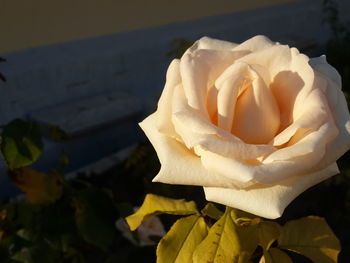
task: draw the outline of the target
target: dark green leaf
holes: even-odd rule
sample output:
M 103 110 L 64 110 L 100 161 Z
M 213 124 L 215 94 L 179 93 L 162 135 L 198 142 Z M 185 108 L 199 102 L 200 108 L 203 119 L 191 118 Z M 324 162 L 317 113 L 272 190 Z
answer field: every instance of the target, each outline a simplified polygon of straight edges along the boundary
M 40 156 L 42 152 L 43 145 L 41 139 L 40 131 L 37 124 L 34 122 L 29 122 L 18 119 L 12 121 L 4 127 L 1 135 L 2 137 L 1 150 L 9 168 L 12 169 L 18 168 L 30 165 L 37 160 Z
M 113 203 L 109 196 L 104 191 L 96 189 L 87 189 L 80 192 L 75 198 L 75 218 L 78 230 L 83 239 L 87 242 L 103 249 L 107 249 L 112 243 L 116 233 L 116 229 L 115 224 L 116 218 L 113 207 Z

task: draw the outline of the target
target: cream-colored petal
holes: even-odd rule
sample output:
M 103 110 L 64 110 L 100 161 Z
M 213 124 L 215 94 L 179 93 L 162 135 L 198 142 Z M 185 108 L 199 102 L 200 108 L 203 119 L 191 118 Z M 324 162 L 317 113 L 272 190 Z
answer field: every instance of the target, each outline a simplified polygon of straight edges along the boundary
M 172 121 L 175 127 L 176 133 L 180 135 L 187 148 L 192 148 L 198 146 L 202 146 L 205 148 L 218 154 L 232 158 L 240 158 L 251 159 L 266 155 L 277 149 L 270 145 L 261 145 L 247 144 L 241 141 L 241 140 L 230 133 L 214 125 L 204 117 L 202 116 L 200 112 L 190 107 L 186 104 L 186 99 L 183 93 L 181 86 L 177 86 L 174 91 L 173 103 L 173 110 Z
M 322 125 L 329 115 L 329 111 L 326 99 L 321 89 L 313 89 L 308 95 L 305 101 L 303 108 L 303 114 L 299 117 L 295 119 L 293 123 L 277 135 L 275 137 L 271 143 L 276 146 L 278 145 L 282 145 L 288 142 L 296 132 L 300 129 L 313 131 L 318 129 Z
M 237 60 L 252 65 L 259 65 L 265 68 L 270 74 L 271 83 L 270 88 L 276 100 L 281 114 L 280 117 L 280 130 L 284 130 L 289 125 L 297 118 L 304 114 L 302 114 L 305 102 L 305 99 L 313 88 L 314 78 L 314 74 L 312 69 L 308 63 L 309 57 L 299 53 L 297 49 L 282 45 L 274 45 L 243 57 Z
M 173 96 L 174 88 L 181 83 L 181 79 L 179 67 L 180 62 L 177 58 L 171 62 L 167 71 L 166 79 L 166 83 L 160 98 L 158 102 L 157 115 L 158 117 L 156 123 L 157 128 L 160 132 L 173 137 L 178 137 L 171 121 L 172 109 L 171 100 L 172 102 Z
M 273 162 L 297 159 L 296 166 L 304 165 L 304 163 L 317 169 L 313 164 L 320 161 L 323 157 L 326 149 L 326 145 L 330 142 L 335 139 L 338 134 L 338 130 L 334 124 L 332 119 L 330 119 L 326 122 L 317 130 L 308 134 L 293 145 L 282 148 L 272 153 L 263 160 L 263 164 L 273 163 Z
M 212 101 L 213 99 L 218 100 L 214 103 L 210 103 L 211 108 L 215 106 L 217 109 L 215 112 L 211 109 L 211 119 L 213 119 L 212 114 L 217 114 L 217 126 L 227 131 L 231 132 L 236 104 L 238 97 L 249 87 L 256 76 L 263 79 L 263 82 L 268 86 L 270 83 L 270 79 L 269 74 L 264 68 L 259 65 L 249 65 L 245 63 L 241 62 L 236 62 L 230 66 L 219 76 L 215 82 L 215 86 L 211 89 L 212 93 L 207 95 L 213 97 Z
M 236 158 L 222 156 L 212 151 L 203 149 L 200 153 L 203 166 L 213 172 L 218 173 L 225 177 L 245 183 L 252 181 L 263 184 L 275 184 L 282 180 L 286 179 L 297 174 L 306 174 L 316 170 L 319 170 L 327 166 L 321 161 L 326 152 L 327 142 L 331 141 L 337 134 L 337 130 L 331 121 L 324 124 L 319 130 L 309 134 L 297 143 L 295 145 L 272 152 L 262 163 L 253 164 L 244 160 Z
M 280 184 L 270 185 L 272 186 L 264 185 L 266 186 L 261 185 L 249 188 L 248 190 L 244 190 L 221 188 L 204 187 L 205 194 L 207 200 L 215 202 L 232 207 L 263 217 L 273 219 L 280 217 L 285 209 L 296 197 L 307 189 L 316 184 L 338 173 L 339 171 L 336 162 L 325 169 L 309 174 L 301 176 L 296 176 L 280 182 Z
M 237 181 L 241 183 L 241 187 L 245 187 L 249 186 L 254 178 L 254 166 L 241 161 L 235 160 L 237 159 L 226 158 L 211 151 L 209 151 L 202 147 L 197 147 L 196 150 L 197 154 L 201 156 L 202 165 L 210 172 L 222 175 L 224 177 Z
M 245 89 L 239 97 L 236 103 L 232 128 L 232 133 L 247 143 L 252 144 L 267 144 L 273 139 L 280 127 L 280 113 L 276 102 L 272 94 L 261 77 L 254 71 L 250 70 L 251 75 L 250 78 L 252 81 L 250 85 Z
M 235 47 L 239 45 L 231 42 L 215 39 L 206 36 L 204 37 L 203 37 L 194 43 L 194 44 L 190 49 L 192 52 L 196 50 L 202 49 L 219 50 L 231 50 L 235 48 Z
M 311 59 L 310 63 L 317 73 L 317 77 L 325 79 L 327 81 L 326 96 L 328 100 L 329 107 L 337 127 L 339 131 L 339 135 L 331 143 L 327 145 L 326 153 L 323 160 L 324 163 L 328 163 L 332 162 L 336 160 L 347 151 L 350 147 L 350 117 L 348 108 L 345 97 L 341 89 L 341 80 L 339 75 L 335 69 L 326 62 L 325 57 L 320 57 L 322 58 Z
M 153 180 L 153 182 L 161 182 L 171 184 L 193 185 L 206 186 L 215 186 L 220 185 L 220 187 L 234 187 L 238 184 L 233 180 L 208 171 L 202 166 L 200 158 L 192 151 L 186 148 L 183 144 L 172 138 L 159 133 L 155 125 L 157 117 L 157 113 L 154 113 L 141 122 L 140 125 L 154 147 L 158 155 L 161 165 L 161 169 L 157 175 Z
M 248 85 L 244 85 L 246 82 L 251 83 L 250 79 L 248 75 L 248 65 L 244 63 L 235 63 L 226 69 L 220 77 L 216 80 L 215 85 L 216 89 L 218 90 L 217 95 L 217 109 L 218 127 L 227 131 L 231 132 L 234 115 L 235 108 L 237 99 L 240 94 L 246 89 Z
M 335 84 L 334 87 L 341 89 L 342 84 L 341 77 L 335 68 L 328 64 L 327 60 L 325 55 L 322 55 L 322 56 L 310 59 L 309 63 L 314 70 L 315 70 L 323 76 L 327 78 Z
M 180 64 L 180 69 L 182 80 L 182 82 L 188 103 L 192 108 L 199 110 L 203 112 L 207 112 L 206 105 L 208 89 L 212 87 L 217 77 L 230 65 L 239 58 L 248 53 L 245 51 L 236 51 L 236 52 L 224 50 L 211 50 L 203 49 L 192 51 L 190 49 L 182 56 Z
M 272 46 L 276 45 L 276 43 L 271 41 L 270 39 L 265 36 L 261 35 L 258 35 L 251 38 L 240 44 L 234 48 L 235 51 L 242 50 L 248 50 L 254 52 L 271 47 Z

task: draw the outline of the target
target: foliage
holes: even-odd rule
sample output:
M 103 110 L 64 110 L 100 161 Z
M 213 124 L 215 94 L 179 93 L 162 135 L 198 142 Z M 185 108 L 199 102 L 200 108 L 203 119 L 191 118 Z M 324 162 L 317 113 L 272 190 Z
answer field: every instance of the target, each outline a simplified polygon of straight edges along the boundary
M 142 214 L 142 218 L 155 213 L 153 207 L 157 205 L 157 213 L 168 213 L 187 216 L 177 220 L 170 230 L 160 241 L 157 248 L 157 263 L 191 262 L 195 263 L 208 262 L 218 263 L 231 262 L 243 263 L 259 258 L 261 262 L 293 262 L 285 251 L 290 251 L 302 254 L 316 263 L 322 262 L 329 263 L 337 262 L 337 258 L 340 250 L 340 245 L 339 241 L 323 218 L 312 216 L 292 221 L 282 226 L 274 222 L 264 220 L 252 215 L 227 207 L 225 212 L 218 213 L 219 209 L 212 204 L 208 204 L 202 211 L 188 209 L 187 203 L 182 200 L 166 198 L 164 203 L 164 197 L 154 195 L 145 197 L 145 201 L 137 212 L 126 219 L 132 229 L 136 228 L 140 224 L 141 220 L 136 225 L 132 219 Z M 215 215 L 207 218 L 208 214 Z M 189 211 L 190 215 L 183 211 Z M 216 222 L 211 219 L 216 218 Z M 158 206 L 159 202 L 163 205 Z
M 184 216 L 174 223 L 170 216 L 160 216 L 169 231 L 158 244 L 157 255 L 165 260 L 160 262 L 184 262 L 189 259 L 201 258 L 205 257 L 213 262 L 220 262 L 220 257 L 226 257 L 244 262 L 250 257 L 252 262 L 287 262 L 294 259 L 289 250 L 309 256 L 308 251 L 298 251 L 290 245 L 296 245 L 293 239 L 288 243 L 288 233 L 295 233 L 298 226 L 290 226 L 291 221 L 282 227 L 276 222 L 258 219 L 251 215 L 231 209 L 224 212 L 223 207 L 212 204 L 205 204 L 202 190 L 198 187 L 173 186 L 150 182 L 160 167 L 156 155 L 150 144 L 146 144 L 139 147 L 125 162 L 103 175 L 88 177 L 82 175 L 67 182 L 60 172 L 53 170 L 49 175 L 27 167 L 11 169 L 10 177 L 14 184 L 25 193 L 27 198 L 9 202 L 4 202 L 0 207 L 0 262 L 118 262 L 155 262 L 155 246 L 136 247 L 127 241 L 115 227 L 115 222 L 118 218 L 130 215 L 134 206 L 139 205 L 147 192 L 156 193 L 147 195 L 144 203 L 138 211 L 128 218 L 133 230 L 148 217 L 165 213 L 169 215 Z M 324 223 L 321 228 L 333 243 L 327 248 L 323 242 L 319 249 L 334 256 L 338 254 L 337 241 Z M 238 242 L 241 247 L 227 249 L 227 244 Z M 177 198 L 196 199 L 196 204 Z M 304 227 L 302 231 L 303 235 L 313 227 Z M 237 256 L 239 249 L 246 252 Z M 217 247 L 211 248 L 213 242 L 217 243 Z M 168 197 L 160 197 L 155 194 L 160 194 Z M 312 230 L 309 236 L 312 240 Z M 230 255 L 224 254 L 230 250 Z M 200 211 L 197 207 L 204 207 Z M 314 226 L 315 222 L 309 223 Z
M 1 151 L 8 165 L 9 169 L 13 169 L 23 167 L 31 164 L 37 160 L 41 154 L 43 146 L 41 140 L 38 125 L 34 122 L 28 122 L 18 119 L 16 119 L 5 126 L 1 134 L 2 141 L 1 146 Z

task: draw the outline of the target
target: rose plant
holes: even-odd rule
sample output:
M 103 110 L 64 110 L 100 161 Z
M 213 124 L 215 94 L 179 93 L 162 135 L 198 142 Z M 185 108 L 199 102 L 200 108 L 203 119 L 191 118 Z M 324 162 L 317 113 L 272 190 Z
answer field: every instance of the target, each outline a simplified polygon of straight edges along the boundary
M 151 194 L 146 196 L 140 209 L 125 219 L 132 231 L 136 230 L 148 218 L 162 213 L 184 216 L 176 221 L 159 243 L 157 249 L 157 262 L 167 263 L 178 262 L 230 262 L 289 263 L 293 260 L 283 251 L 287 250 L 304 255 L 314 262 L 336 263 L 341 244 L 323 218 L 312 216 L 287 222 L 284 226 L 258 217 L 273 219 L 280 217 L 290 202 L 308 188 L 338 173 L 337 159 L 350 148 L 350 116 L 344 95 L 341 89 L 341 78 L 335 69 L 327 63 L 325 56 L 310 59 L 295 48 L 273 42 L 264 36 L 257 36 L 239 44 L 203 37 L 188 48 L 180 59 L 173 60 L 168 68 L 165 87 L 159 100 L 157 110 L 139 124 L 154 147 L 160 160 L 161 169 L 152 182 L 202 186 L 207 200 L 227 206 L 225 212 L 209 202 L 203 209 L 198 210 L 195 203 L 161 197 Z
M 158 104 L 157 111 L 144 120 L 140 125 L 156 150 L 162 166 L 160 171 L 153 181 L 171 184 L 197 185 L 203 186 L 207 200 L 233 207 L 267 218 L 279 218 L 288 204 L 297 196 L 308 188 L 338 173 L 336 160 L 350 148 L 350 117 L 345 98 L 341 90 L 341 78 L 335 69 L 328 64 L 324 56 L 310 59 L 294 48 L 274 42 L 263 36 L 256 36 L 238 45 L 229 42 L 203 37 L 185 52 L 181 59 L 174 59 L 168 68 L 166 84 Z

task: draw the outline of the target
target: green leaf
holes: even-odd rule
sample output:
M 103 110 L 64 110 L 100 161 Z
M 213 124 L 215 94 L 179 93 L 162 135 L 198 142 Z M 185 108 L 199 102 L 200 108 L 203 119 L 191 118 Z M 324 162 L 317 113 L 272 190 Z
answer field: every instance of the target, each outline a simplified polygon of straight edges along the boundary
M 210 203 L 208 203 L 201 211 L 201 213 L 205 216 L 211 217 L 212 219 L 219 220 L 224 213 L 217 208 L 214 204 Z
M 110 247 L 114 239 L 116 232 L 115 223 L 116 217 L 113 210 L 113 203 L 109 196 L 102 190 L 92 188 L 81 191 L 74 199 L 75 211 L 75 219 L 78 230 L 80 234 L 86 242 L 106 250 Z
M 137 212 L 125 218 L 131 230 L 132 231 L 136 230 L 141 223 L 145 220 L 155 215 L 161 214 L 163 213 L 167 214 L 180 215 L 185 215 L 198 214 L 198 211 L 196 207 L 196 204 L 192 201 L 187 202 L 183 199 L 172 199 L 151 194 L 147 194 L 142 205 Z
M 235 223 L 236 216 L 235 211 L 227 207 L 224 215 L 210 228 L 208 235 L 196 249 L 193 255 L 193 262 L 196 263 L 209 262 L 214 263 L 235 262 L 240 263 L 247 262 L 258 245 L 257 232 L 257 224 L 253 224 L 245 226 L 240 226 Z
M 334 234 L 324 219 L 316 216 L 311 216 L 287 222 L 283 227 L 281 234 L 278 240 L 279 247 L 285 249 L 301 254 L 309 258 L 316 263 L 322 262 L 323 263 L 333 263 L 337 262 L 337 258 L 340 251 L 340 243 L 338 239 Z
M 197 215 L 193 215 L 177 220 L 174 224 L 169 231 L 161 240 L 158 245 L 157 250 L 157 262 L 166 263 L 192 263 L 192 256 L 195 249 L 206 236 L 208 232 L 208 227 L 203 217 Z
M 262 221 L 261 223 L 260 221 L 258 228 L 259 244 L 263 249 L 264 251 L 268 250 L 273 243 L 277 240 L 279 236 L 281 231 L 281 227 L 278 223 L 270 221 Z
M 31 203 L 36 204 L 44 204 L 56 201 L 58 199 L 61 197 L 63 189 L 63 179 L 58 174 L 54 172 L 50 174 L 43 173 L 27 167 L 23 167 L 11 171 L 11 180 L 19 189 L 25 193 L 27 198 Z
M 41 141 L 40 129 L 36 123 L 32 122 L 28 122 L 18 119 L 16 119 L 8 124 L 4 127 L 1 135 L 2 139 L 1 148 L 2 153 L 6 161 L 9 168 L 12 169 L 18 168 L 30 165 L 37 160 L 40 156 L 42 152 L 43 145 Z
M 62 262 L 60 259 L 60 255 L 58 251 L 51 248 L 51 247 L 44 243 L 38 242 L 40 243 L 37 243 L 33 246 L 29 247 L 25 247 L 16 253 L 11 257 L 14 260 L 18 262 L 25 263 L 45 263 L 50 262 L 55 263 Z
M 260 260 L 259 263 L 293 263 L 291 259 L 286 253 L 281 250 L 277 248 L 270 248 L 268 251 L 264 252 L 264 254 Z

